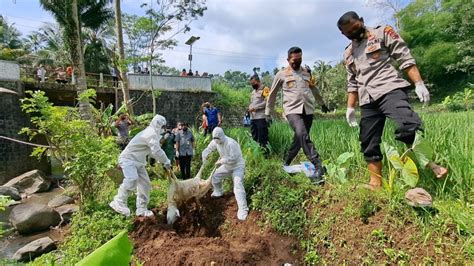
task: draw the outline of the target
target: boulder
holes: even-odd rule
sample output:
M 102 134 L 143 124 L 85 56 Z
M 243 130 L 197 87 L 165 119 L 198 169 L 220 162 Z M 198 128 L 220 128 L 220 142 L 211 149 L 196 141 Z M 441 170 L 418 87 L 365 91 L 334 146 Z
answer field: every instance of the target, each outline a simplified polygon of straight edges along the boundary
M 35 258 L 43 254 L 51 251 L 55 249 L 56 249 L 56 245 L 53 240 L 49 237 L 44 237 L 33 241 L 16 251 L 13 257 L 14 260 L 23 261 L 30 261 Z
M 48 206 L 52 208 L 56 208 L 67 204 L 71 204 L 74 203 L 74 199 L 68 196 L 64 195 L 58 195 L 48 202 Z
M 432 205 L 432 198 L 430 194 L 427 191 L 422 188 L 415 188 L 407 191 L 405 195 L 405 199 L 407 203 L 411 206 L 418 207 L 431 207 Z
M 60 215 L 61 216 L 63 221 L 65 222 L 69 222 L 73 216 L 71 215 L 79 210 L 79 208 L 77 205 L 73 204 L 68 204 L 66 205 L 61 206 L 57 208 L 56 209 L 56 210 Z
M 21 196 L 19 192 L 15 187 L 5 186 L 0 186 L 0 195 L 7 196 L 11 198 L 11 199 L 16 201 L 21 200 Z
M 14 178 L 8 182 L 3 186 L 8 186 L 17 188 L 21 192 L 28 194 L 33 194 L 39 192 L 43 192 L 49 190 L 51 185 L 51 181 L 47 178 L 43 172 L 39 170 L 32 170 Z
M 55 226 L 59 224 L 61 220 L 59 213 L 54 209 L 42 204 L 28 203 L 18 205 L 13 208 L 10 214 L 9 220 L 16 229 L 21 234 L 26 234 L 34 232 L 41 231 L 45 230 L 52 226 Z

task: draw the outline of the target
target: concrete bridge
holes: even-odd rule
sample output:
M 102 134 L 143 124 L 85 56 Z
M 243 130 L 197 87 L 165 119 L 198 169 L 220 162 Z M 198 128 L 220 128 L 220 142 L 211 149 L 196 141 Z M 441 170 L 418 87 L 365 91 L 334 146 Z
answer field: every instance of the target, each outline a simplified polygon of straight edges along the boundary
M 27 90 L 43 90 L 53 104 L 59 106 L 76 106 L 77 88 L 70 80 L 64 84 L 57 83 L 54 76 L 41 82 L 34 76 L 35 71 L 22 69 L 16 62 L 0 61 L 0 88 L 0 115 L 0 135 L 23 141 L 28 141 L 27 136 L 18 134 L 21 128 L 30 126 L 29 118 L 20 108 L 20 99 L 24 97 Z M 211 83 L 210 78 L 165 76 L 152 76 L 153 87 L 161 91 L 161 95 L 156 100 L 157 112 L 167 117 L 169 125 L 175 124 L 178 120 L 190 123 L 197 123 L 196 117 L 200 117 L 199 113 L 200 105 L 206 101 L 213 101 L 217 95 L 211 91 Z M 0 185 L 15 176 L 32 169 L 39 169 L 48 172 L 48 163 L 44 159 L 42 163 L 31 157 L 32 147 L 0 138 Z M 114 85 L 110 76 L 88 74 L 88 88 L 93 88 L 97 91 L 96 108 L 105 107 L 112 103 L 115 107 L 122 102 L 122 91 Z M 130 95 L 134 103 L 134 111 L 136 115 L 152 112 L 152 97 L 149 89 L 150 77 L 146 75 L 129 74 L 131 88 Z

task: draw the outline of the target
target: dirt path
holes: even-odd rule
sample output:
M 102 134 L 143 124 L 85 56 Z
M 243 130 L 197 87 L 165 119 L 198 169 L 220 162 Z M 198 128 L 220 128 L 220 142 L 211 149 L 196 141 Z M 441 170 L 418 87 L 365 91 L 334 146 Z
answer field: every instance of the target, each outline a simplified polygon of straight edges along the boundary
M 180 209 L 181 217 L 174 226 L 166 225 L 165 210 L 153 210 L 158 214 L 156 219 L 135 220 L 134 228 L 130 235 L 133 240 L 135 248 L 134 253 L 143 265 L 169 265 L 186 264 L 208 265 L 216 263 L 218 265 L 252 264 L 265 265 L 281 265 L 285 263 L 296 264 L 302 253 L 298 249 L 299 243 L 293 239 L 281 236 L 259 225 L 260 218 L 258 213 L 251 212 L 246 222 L 239 222 L 236 217 L 237 206 L 233 194 L 229 193 L 218 199 L 209 198 L 209 195 L 201 200 L 201 210 L 197 208 L 195 203 L 191 203 L 186 207 Z

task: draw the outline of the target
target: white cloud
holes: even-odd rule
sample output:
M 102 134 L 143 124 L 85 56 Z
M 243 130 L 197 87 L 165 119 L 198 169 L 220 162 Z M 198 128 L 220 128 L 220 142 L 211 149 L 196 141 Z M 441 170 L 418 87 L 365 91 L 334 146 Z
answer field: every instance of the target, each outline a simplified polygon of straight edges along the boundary
M 293 0 L 280 1 L 256 0 L 232 0 L 222 1 L 212 0 L 207 3 L 208 9 L 202 18 L 193 23 L 191 32 L 178 36 L 179 44 L 175 51 L 163 51 L 166 64 L 181 69 L 189 66 L 185 52 L 190 49 L 183 43 L 192 35 L 202 37 L 193 46 L 193 69 L 215 73 L 222 73 L 229 69 L 250 72 L 254 66 L 258 66 L 265 70 L 269 70 L 286 65 L 286 52 L 290 46 L 300 46 L 303 50 L 304 63 L 311 65 L 317 60 L 334 61 L 341 60 L 344 47 L 348 44 L 348 40 L 340 34 L 336 26 L 337 19 L 346 11 L 354 10 L 364 17 L 367 25 L 371 25 L 380 19 L 376 13 L 365 5 L 365 1 Z
M 366 24 L 374 26 L 381 21 L 385 14 L 379 10 L 374 10 L 365 5 L 366 0 L 208 0 L 207 5 L 208 9 L 198 21 L 193 22 L 191 32 L 177 35 L 179 43 L 175 49 L 162 51 L 167 65 L 180 69 L 189 68 L 188 53 L 190 47 L 184 44 L 187 39 L 193 35 L 202 37 L 193 45 L 193 70 L 212 73 L 222 73 L 229 69 L 250 72 L 254 66 L 258 66 L 263 70 L 271 70 L 276 66 L 280 67 L 286 65 L 286 52 L 290 46 L 300 46 L 303 50 L 304 64 L 312 65 L 316 60 L 322 60 L 336 62 L 341 59 L 344 48 L 348 43 L 347 39 L 341 35 L 336 26 L 337 19 L 346 11 L 354 10 L 364 17 Z M 37 1 L 19 0 L 15 2 L 4 0 L 0 0 L 1 14 L 24 18 L 18 19 L 13 17 L 8 21 L 17 23 L 19 29 L 25 34 L 41 26 L 41 20 L 53 21 L 52 17 L 40 7 Z M 143 9 L 139 7 L 144 1 L 149 4 L 150 0 L 122 0 L 122 11 L 128 13 L 143 15 Z

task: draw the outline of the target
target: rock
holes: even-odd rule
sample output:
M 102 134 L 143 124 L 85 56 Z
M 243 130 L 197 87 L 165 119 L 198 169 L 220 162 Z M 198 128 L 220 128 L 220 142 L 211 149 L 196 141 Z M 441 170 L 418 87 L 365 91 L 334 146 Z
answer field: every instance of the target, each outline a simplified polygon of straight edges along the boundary
M 56 209 L 56 210 L 60 215 L 61 216 L 63 221 L 65 222 L 69 222 L 73 216 L 71 215 L 79 210 L 79 208 L 77 205 L 73 204 L 68 204 L 66 205 L 61 206 L 57 208 Z
M 14 178 L 8 182 L 3 186 L 8 186 L 17 188 L 20 192 L 24 192 L 27 194 L 33 194 L 39 192 L 43 192 L 49 190 L 51 183 L 51 181 L 45 177 L 45 175 L 42 171 L 38 170 L 32 170 Z
M 432 205 L 432 198 L 430 194 L 425 190 L 422 188 L 415 188 L 407 191 L 405 195 L 405 198 L 407 202 L 410 206 L 419 207 L 431 207 Z
M 15 187 L 7 186 L 0 186 L 0 195 L 7 196 L 11 198 L 11 199 L 16 201 L 21 200 L 21 196 L 19 192 Z
M 26 234 L 34 232 L 41 231 L 45 230 L 52 226 L 55 226 L 59 224 L 61 220 L 59 213 L 55 210 L 43 204 L 28 203 L 26 204 L 22 204 L 14 207 L 10 214 L 9 220 L 13 226 L 17 229 L 20 234 Z
M 37 257 L 43 254 L 51 251 L 55 249 L 56 249 L 56 245 L 53 240 L 49 237 L 45 237 L 38 239 L 29 243 L 23 247 L 16 251 L 13 257 L 14 260 L 23 261 L 31 261 L 32 259 Z
M 58 195 L 51 200 L 49 201 L 48 206 L 52 208 L 56 208 L 67 204 L 71 204 L 74 203 L 74 199 L 68 196 L 64 195 Z

